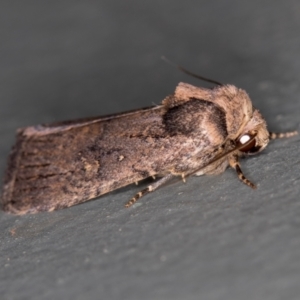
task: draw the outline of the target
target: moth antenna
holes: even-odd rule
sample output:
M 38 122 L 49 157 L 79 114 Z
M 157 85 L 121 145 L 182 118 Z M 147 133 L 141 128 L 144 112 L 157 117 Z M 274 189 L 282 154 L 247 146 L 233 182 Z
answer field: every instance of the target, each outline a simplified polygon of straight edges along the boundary
M 272 139 L 288 138 L 294 136 L 298 134 L 298 132 L 297 131 L 293 131 L 291 132 L 279 133 L 269 132 L 269 138 Z
M 184 73 L 185 73 L 195 78 L 211 83 L 221 86 L 223 85 L 223 84 L 217 81 L 201 76 L 192 72 L 177 64 L 176 64 L 168 59 L 164 56 L 162 56 L 161 59 L 165 61 L 167 63 L 175 67 Z
M 230 150 L 229 151 L 218 156 L 208 163 L 202 167 L 188 174 L 187 176 L 190 176 L 195 174 L 204 169 L 213 163 L 214 163 L 231 154 L 237 151 L 242 148 L 246 147 L 252 143 L 256 137 L 256 135 L 254 135 L 247 143 L 243 144 L 240 145 Z

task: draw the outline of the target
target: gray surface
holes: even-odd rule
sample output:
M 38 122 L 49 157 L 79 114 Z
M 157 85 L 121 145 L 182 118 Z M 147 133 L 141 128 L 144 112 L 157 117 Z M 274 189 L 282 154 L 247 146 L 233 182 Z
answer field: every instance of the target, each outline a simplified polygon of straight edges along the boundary
M 18 217 L 0 213 L 1 231 L 0 258 L 0 299 L 264 299 L 300 299 L 300 266 L 299 137 L 273 142 L 261 155 L 244 160 L 242 166 L 247 176 L 259 185 L 256 192 L 241 184 L 231 169 L 216 177 L 190 178 L 186 184 L 181 183 L 164 188 L 146 197 L 133 209 L 124 209 L 123 204 L 144 185 L 137 187 L 133 185 L 111 193 L 96 200 L 63 211 Z M 1 42 L 0 47 L 0 133 L 0 170 L 3 175 L 7 156 L 14 139 L 14 130 L 18 127 L 47 122 L 116 112 L 158 103 L 173 91 L 178 81 L 202 84 L 173 69 L 159 59 L 162 54 L 200 74 L 244 88 L 267 119 L 270 129 L 277 131 L 299 129 L 300 98 L 300 37 L 300 1 L 294 1 L 120 1 L 61 1 L 2 1 L 0 9 Z

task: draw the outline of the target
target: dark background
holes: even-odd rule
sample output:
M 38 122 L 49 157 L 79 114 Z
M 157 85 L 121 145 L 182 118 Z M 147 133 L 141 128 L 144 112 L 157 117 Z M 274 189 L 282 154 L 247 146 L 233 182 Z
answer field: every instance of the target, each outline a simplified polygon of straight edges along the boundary
M 60 211 L 19 217 L 0 213 L 1 230 L 0 243 L 0 299 L 231 299 L 300 299 L 300 267 L 299 136 L 291 139 L 275 141 L 260 155 L 242 161 L 243 170 L 251 180 L 259 185 L 255 192 L 239 182 L 235 173 L 231 169 L 216 177 L 189 178 L 186 184 L 181 183 L 163 188 L 144 198 L 132 209 L 124 209 L 123 204 L 145 185 L 132 185 L 104 196 L 97 200 Z M 222 82 L 234 84 L 248 91 L 255 105 L 263 113 L 272 131 L 299 130 L 300 94 L 300 1 L 240 1 L 153 1 L 123 0 L 75 1 L 60 0 L 56 1 L 0 1 L 0 170 L 3 175 L 16 128 L 42 123 L 118 112 L 159 103 L 167 95 L 173 92 L 177 82 L 183 81 L 198 85 L 207 85 L 189 77 L 166 64 L 159 58 L 163 55 L 195 72 Z

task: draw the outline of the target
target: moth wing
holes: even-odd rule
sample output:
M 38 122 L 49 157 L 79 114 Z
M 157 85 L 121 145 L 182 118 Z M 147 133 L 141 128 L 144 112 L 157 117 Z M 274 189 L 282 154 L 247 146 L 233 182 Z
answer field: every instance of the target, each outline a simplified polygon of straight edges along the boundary
M 226 123 L 223 110 L 213 103 L 200 99 L 192 99 L 174 107 L 159 106 L 101 118 L 93 118 L 70 122 L 64 122 L 25 128 L 18 131 L 16 143 L 11 153 L 5 180 L 2 198 L 2 205 L 4 210 L 17 214 L 32 213 L 39 211 L 50 211 L 74 205 L 88 200 L 129 184 L 157 174 L 163 175 L 170 173 L 177 175 L 183 174 L 200 167 L 206 163 L 207 159 L 214 149 L 223 143 L 226 136 Z M 208 132 L 214 132 L 212 137 Z
M 118 188 L 143 179 L 154 174 L 149 168 L 147 162 L 151 160 L 151 150 L 143 151 L 143 156 L 139 158 L 138 150 L 146 144 L 149 148 L 149 141 L 141 140 L 144 130 L 160 122 L 162 113 L 162 107 L 152 107 L 144 109 L 98 118 L 93 118 L 35 126 L 18 130 L 15 144 L 11 152 L 5 177 L 1 201 L 4 210 L 19 214 L 53 210 L 74 205 L 88 200 Z

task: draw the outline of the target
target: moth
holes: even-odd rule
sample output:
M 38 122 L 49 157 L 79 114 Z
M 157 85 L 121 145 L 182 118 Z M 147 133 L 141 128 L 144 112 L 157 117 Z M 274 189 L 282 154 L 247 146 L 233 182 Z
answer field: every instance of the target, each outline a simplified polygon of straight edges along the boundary
M 239 157 L 257 154 L 265 148 L 271 139 L 294 136 L 297 132 L 276 134 L 268 132 L 266 122 L 258 110 L 254 108 L 248 94 L 243 90 L 231 85 L 226 85 L 195 75 L 199 78 L 217 84 L 213 89 L 198 87 L 185 83 L 179 83 L 174 93 L 166 97 L 160 105 L 113 115 L 29 127 L 17 130 L 16 142 L 9 157 L 1 201 L 4 212 L 18 214 L 35 213 L 41 211 L 52 211 L 81 203 L 148 177 L 161 177 L 129 200 L 125 206 L 129 207 L 146 194 L 155 190 L 164 184 L 178 177 L 184 181 L 190 175 L 220 174 L 229 166 L 235 170 L 240 180 L 248 186 L 255 188 L 254 184 L 245 177 L 240 166 Z

